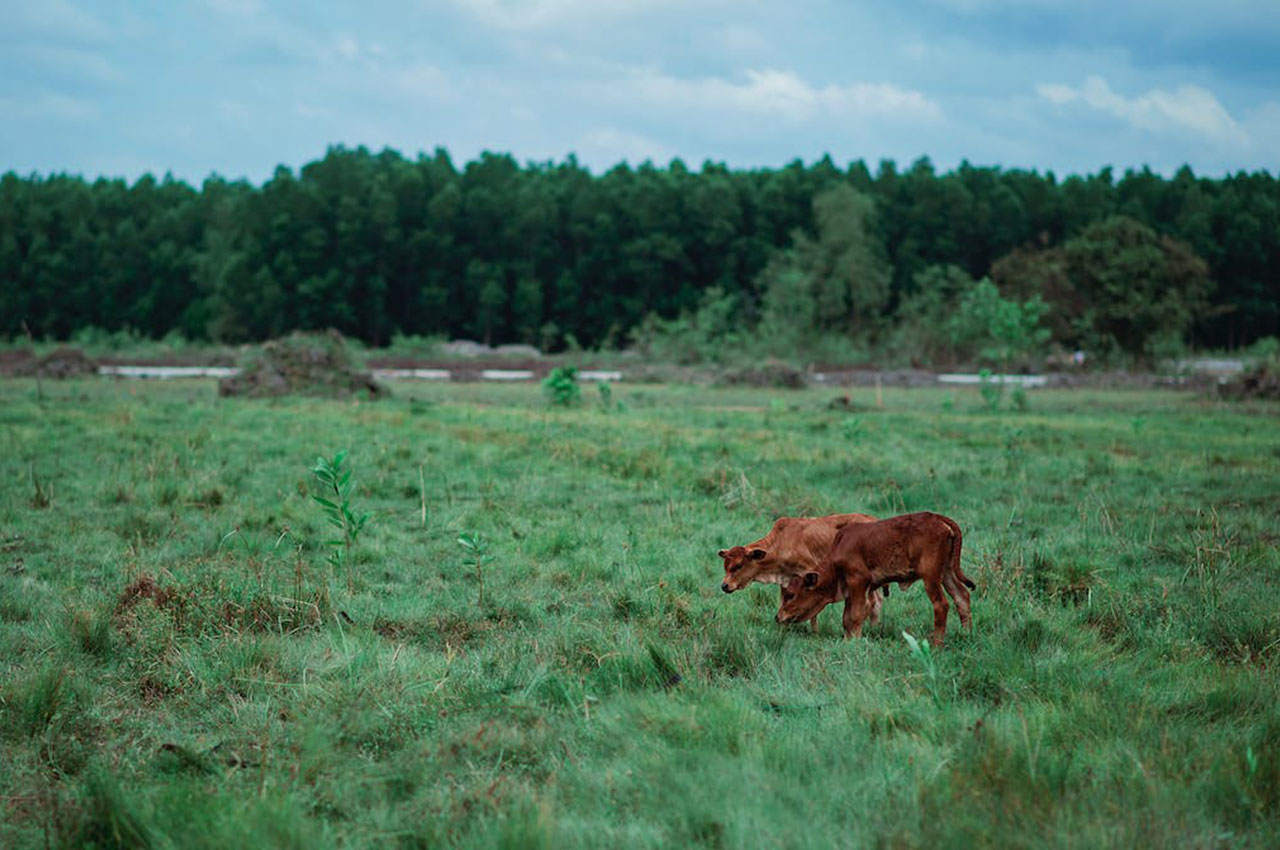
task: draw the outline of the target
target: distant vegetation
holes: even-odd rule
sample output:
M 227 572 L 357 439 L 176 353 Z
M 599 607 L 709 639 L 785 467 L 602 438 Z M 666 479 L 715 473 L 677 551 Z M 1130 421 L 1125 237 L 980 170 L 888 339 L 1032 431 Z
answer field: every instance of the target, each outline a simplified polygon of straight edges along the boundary
M 294 329 L 332 328 L 376 346 L 399 334 L 532 343 L 545 349 L 636 344 L 685 360 L 716 360 L 744 350 L 820 360 L 888 350 L 912 360 L 1008 363 L 1048 345 L 1140 360 L 1192 346 L 1232 349 L 1280 332 L 1280 181 L 1264 172 L 1206 179 L 1185 168 L 1171 178 L 1144 171 L 1078 177 L 970 166 L 939 175 L 926 158 L 901 171 L 888 160 L 872 172 L 861 160 L 842 170 L 828 159 L 776 169 L 733 171 L 719 164 L 617 167 L 597 177 L 576 162 L 518 164 L 511 156 L 487 154 L 459 169 L 443 150 L 411 160 L 393 151 L 334 148 L 296 174 L 283 166 L 261 187 L 214 177 L 197 189 L 174 179 L 95 180 L 65 175 L 0 177 L 0 336 L 66 338 L 87 328 L 230 343 L 274 337 Z

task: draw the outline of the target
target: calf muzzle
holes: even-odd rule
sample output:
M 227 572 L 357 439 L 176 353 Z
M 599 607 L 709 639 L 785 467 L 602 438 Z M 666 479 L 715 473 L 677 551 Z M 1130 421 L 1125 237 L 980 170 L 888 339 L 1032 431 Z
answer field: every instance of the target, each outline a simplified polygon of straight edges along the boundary
M 721 586 L 722 591 L 727 594 L 734 592 L 727 582 L 723 582 Z

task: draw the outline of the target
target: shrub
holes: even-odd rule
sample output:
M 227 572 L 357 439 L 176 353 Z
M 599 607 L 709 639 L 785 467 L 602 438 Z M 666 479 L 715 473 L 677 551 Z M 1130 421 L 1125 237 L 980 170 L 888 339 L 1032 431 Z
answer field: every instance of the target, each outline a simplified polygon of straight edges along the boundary
M 581 389 L 577 380 L 577 370 L 575 366 L 567 365 L 553 369 L 546 379 L 541 383 L 551 404 L 556 406 L 567 407 L 575 405 L 581 400 Z

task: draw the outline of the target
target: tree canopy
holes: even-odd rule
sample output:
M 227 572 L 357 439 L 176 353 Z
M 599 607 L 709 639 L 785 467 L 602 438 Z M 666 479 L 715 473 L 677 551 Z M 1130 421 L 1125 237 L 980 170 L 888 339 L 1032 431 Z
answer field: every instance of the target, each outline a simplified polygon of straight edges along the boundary
M 860 161 L 840 170 L 829 158 L 775 169 L 731 170 L 717 163 L 619 166 L 597 176 L 570 159 L 520 165 L 511 156 L 487 153 L 459 168 L 443 149 L 410 160 L 395 152 L 336 147 L 295 173 L 283 166 L 261 186 L 213 177 L 197 188 L 169 177 L 95 181 L 64 175 L 0 176 L 0 334 L 65 338 L 80 328 L 125 329 L 157 337 L 176 330 L 195 340 L 253 341 L 296 329 L 334 328 L 378 346 L 397 333 L 466 336 L 495 343 L 521 341 L 557 348 L 572 339 L 586 346 L 623 340 L 651 314 L 666 320 L 708 309 L 707 293 L 730 298 L 742 316 L 790 321 L 804 313 L 811 327 L 852 336 L 886 334 L 934 268 L 955 268 L 970 284 L 989 276 L 1009 303 L 1045 302 L 1044 324 L 1062 343 L 1107 343 L 1137 354 L 1170 335 L 1208 346 L 1234 346 L 1280 332 L 1280 183 L 1266 172 L 1206 179 L 1184 169 L 1170 179 L 1146 171 L 1071 177 L 968 165 L 940 175 L 925 158 L 902 170 L 888 161 L 873 171 Z

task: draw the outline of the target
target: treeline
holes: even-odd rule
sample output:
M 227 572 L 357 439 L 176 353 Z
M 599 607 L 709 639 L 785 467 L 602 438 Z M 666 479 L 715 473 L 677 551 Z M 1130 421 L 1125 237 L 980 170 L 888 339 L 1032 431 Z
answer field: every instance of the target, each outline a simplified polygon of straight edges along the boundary
M 1026 305 L 1035 296 L 1046 306 L 1032 311 L 1063 346 L 1105 342 L 1139 353 L 1170 334 L 1199 346 L 1234 347 L 1280 332 L 1280 181 L 1264 172 L 1207 180 L 1184 168 L 1170 179 L 1144 171 L 1057 179 L 1053 174 L 969 166 L 939 175 L 926 158 L 902 172 L 891 162 L 838 168 L 830 161 L 740 172 L 711 162 L 694 172 L 677 160 L 665 167 L 621 165 L 597 177 L 574 161 L 520 165 L 511 156 L 488 154 L 459 168 L 443 150 L 409 160 L 393 151 L 334 148 L 296 173 L 282 166 L 263 186 L 213 177 L 197 189 L 174 179 L 117 180 L 7 174 L 0 178 L 0 335 L 64 338 L 86 327 L 233 342 L 267 338 L 294 329 L 333 327 L 377 346 L 398 333 L 527 342 L 554 350 L 571 341 L 587 346 L 625 343 L 651 314 L 671 320 L 709 308 L 708 292 L 741 312 L 744 322 L 787 321 L 789 297 L 809 298 L 807 321 L 827 333 L 882 338 L 912 319 L 922 298 L 943 316 L 989 276 L 1003 297 Z

